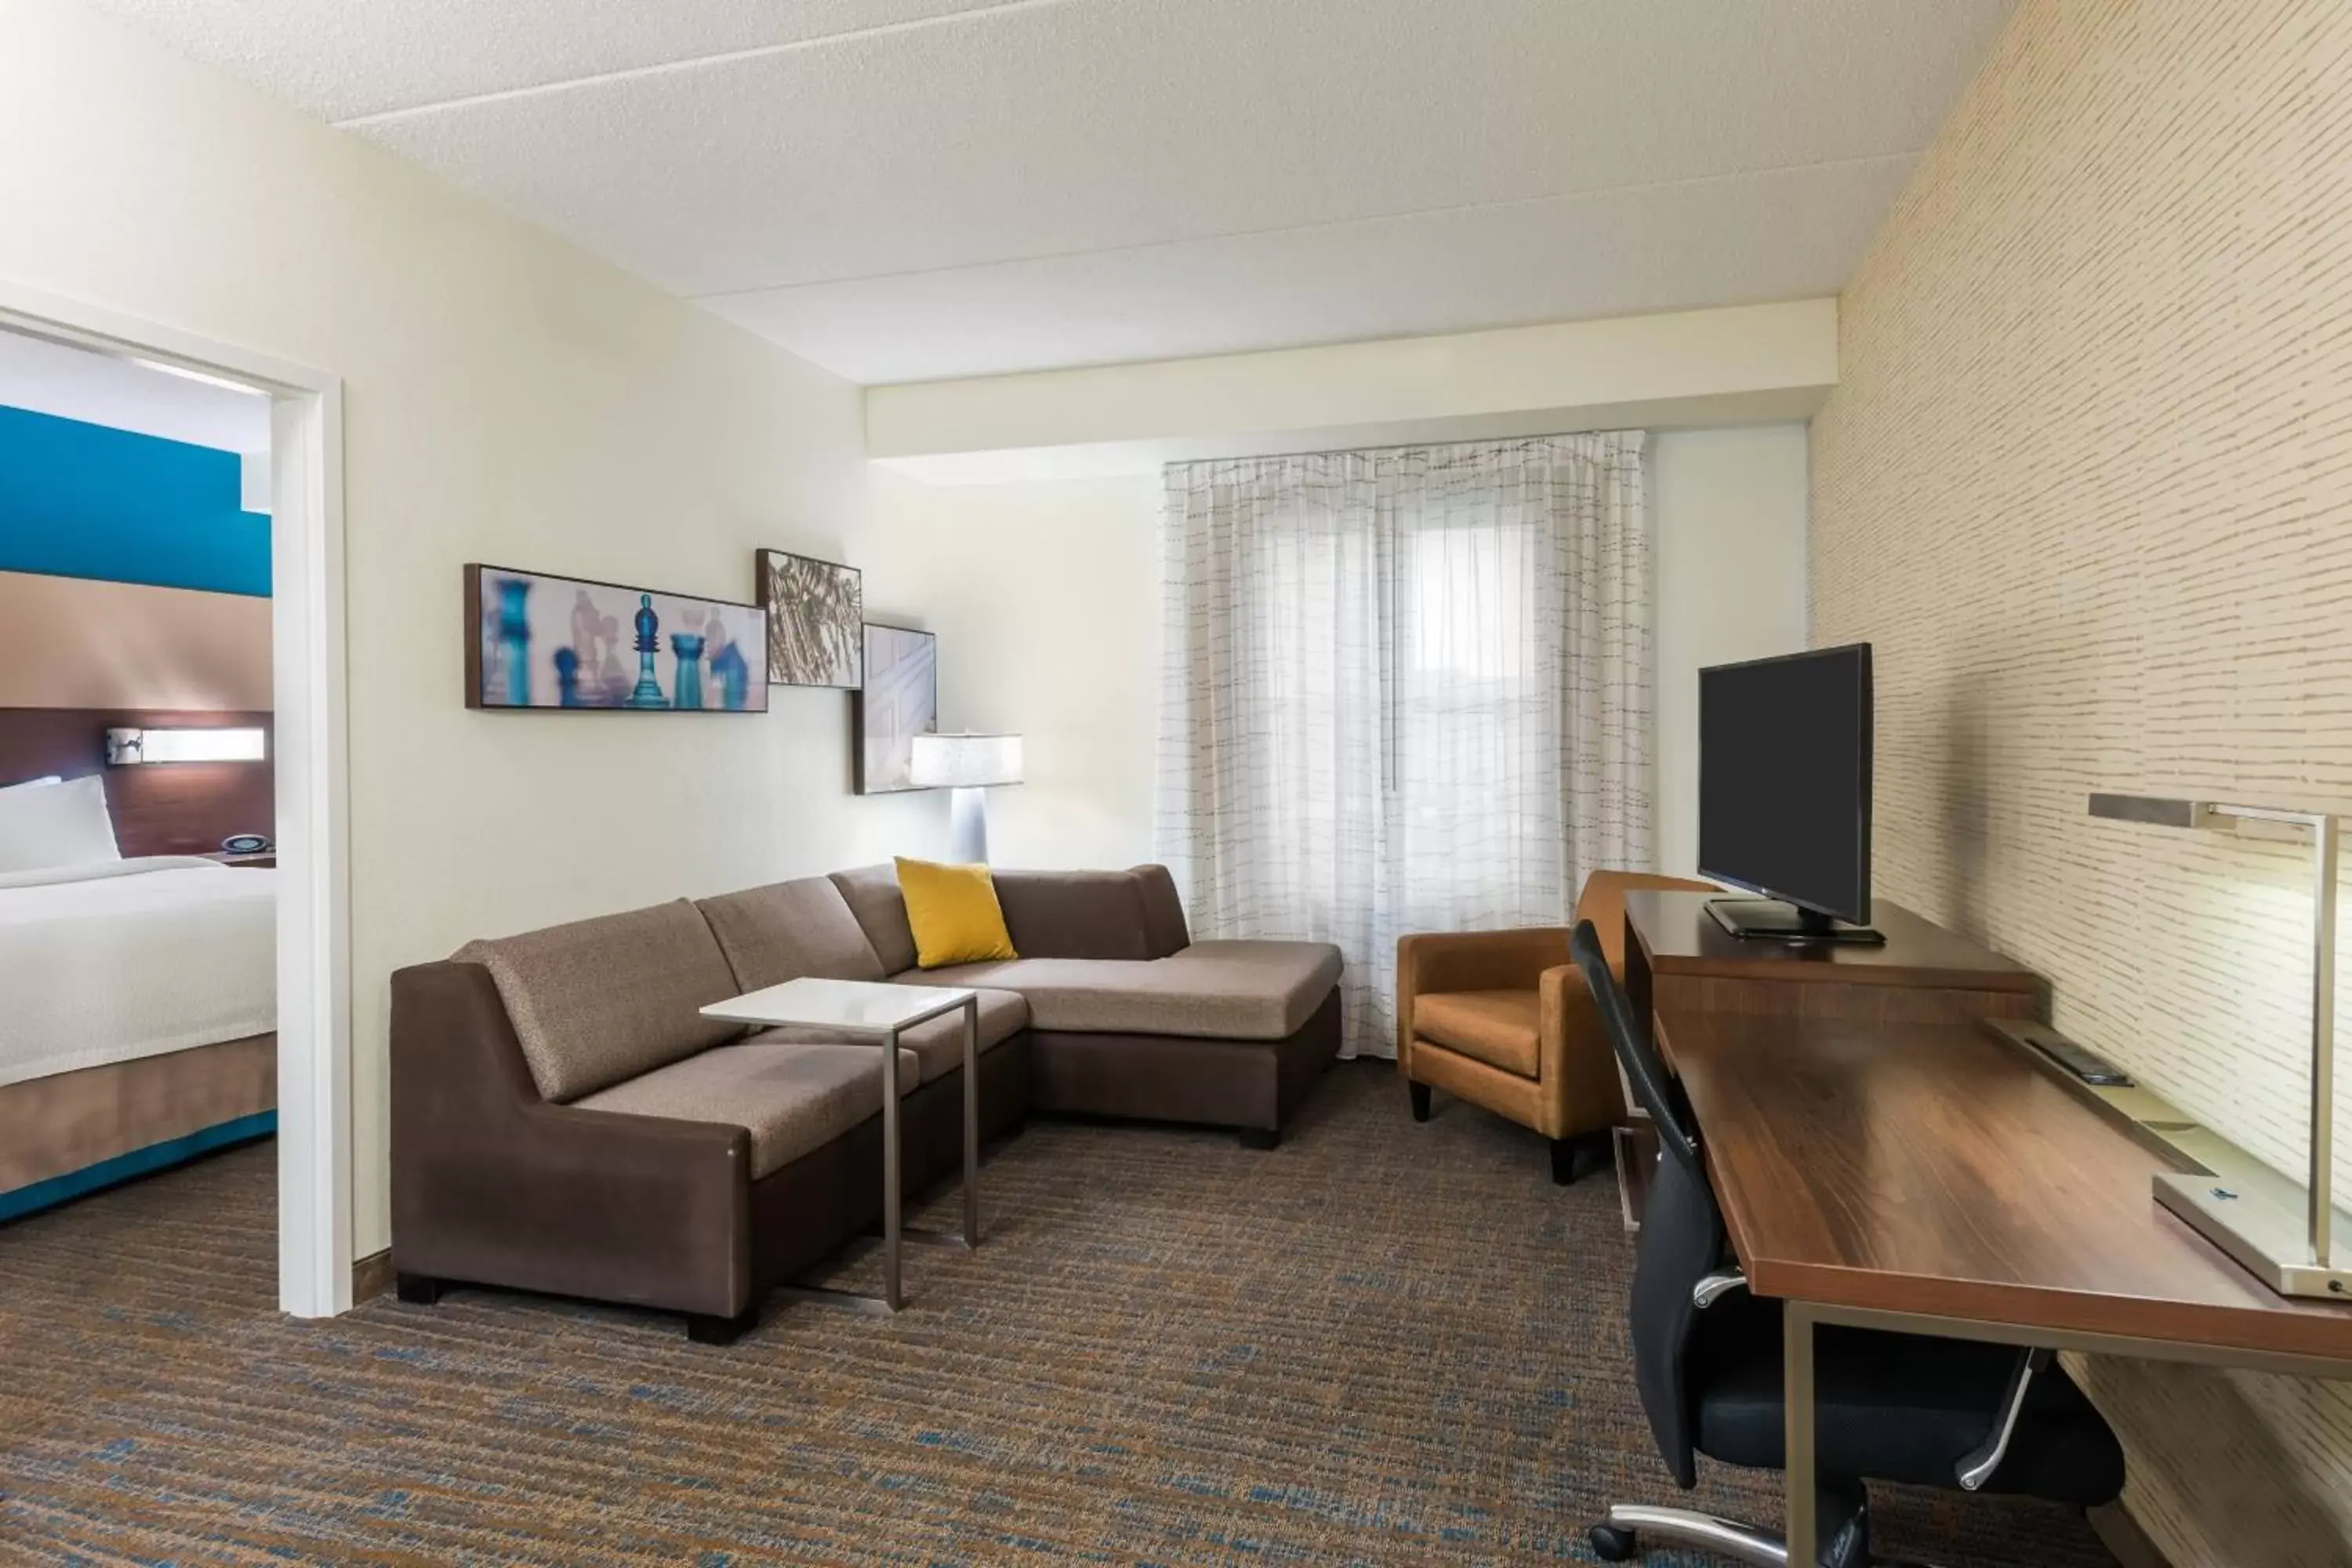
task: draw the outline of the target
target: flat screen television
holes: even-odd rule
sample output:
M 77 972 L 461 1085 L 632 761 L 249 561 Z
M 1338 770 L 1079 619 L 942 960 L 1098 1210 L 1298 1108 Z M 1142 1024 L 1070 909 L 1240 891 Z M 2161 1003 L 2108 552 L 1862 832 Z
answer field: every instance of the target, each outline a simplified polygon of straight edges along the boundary
M 1699 672 L 1699 869 L 1702 875 L 1759 896 L 1756 900 L 1715 900 L 1708 911 L 1734 935 L 1795 941 L 1881 941 L 1865 927 L 1870 917 L 1874 700 L 1870 645 L 1856 644 L 1705 668 Z

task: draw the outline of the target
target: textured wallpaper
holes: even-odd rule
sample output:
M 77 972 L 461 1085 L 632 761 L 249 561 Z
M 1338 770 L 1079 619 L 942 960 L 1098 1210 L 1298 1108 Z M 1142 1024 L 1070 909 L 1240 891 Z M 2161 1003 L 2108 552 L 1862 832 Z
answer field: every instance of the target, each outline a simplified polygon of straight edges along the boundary
M 2352 812 L 2352 4 L 2332 0 L 2024 0 L 1842 300 L 1842 383 L 1813 426 L 1812 638 L 1877 647 L 1877 890 L 1990 941 L 2052 977 L 2058 1022 L 2231 1137 L 2292 1171 L 2302 1167 L 2308 896 L 2295 853 L 2088 820 L 2089 791 L 2213 788 L 2244 799 L 2318 800 Z M 2352 1394 L 2342 1386 L 2106 1361 L 2085 1373 L 2131 1454 L 2130 1510 L 2179 1568 L 2352 1563 Z M 2352 1100 L 2337 1144 L 2352 1148 Z

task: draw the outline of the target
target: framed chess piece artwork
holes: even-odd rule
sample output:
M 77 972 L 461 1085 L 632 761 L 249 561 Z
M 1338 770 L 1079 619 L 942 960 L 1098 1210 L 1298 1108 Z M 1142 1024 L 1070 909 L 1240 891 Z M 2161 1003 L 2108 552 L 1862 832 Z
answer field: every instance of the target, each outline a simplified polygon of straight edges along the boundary
M 769 707 L 766 616 L 757 605 L 470 563 L 466 567 L 466 706 L 482 710 L 607 710 L 635 711 L 765 712 Z

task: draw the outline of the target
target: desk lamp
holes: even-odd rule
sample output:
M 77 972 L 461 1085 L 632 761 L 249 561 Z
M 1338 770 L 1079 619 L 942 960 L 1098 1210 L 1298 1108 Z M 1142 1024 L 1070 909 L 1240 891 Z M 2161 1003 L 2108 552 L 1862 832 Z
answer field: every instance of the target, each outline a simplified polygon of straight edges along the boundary
M 910 783 L 920 788 L 947 787 L 952 790 L 950 810 L 950 854 L 958 863 L 982 864 L 988 859 L 984 796 L 985 787 L 1021 783 L 1023 769 L 1023 737 L 1018 734 L 919 734 L 913 737 L 909 768 Z
M 2352 1297 L 2352 1270 L 2336 1263 L 2333 1236 L 2334 1022 L 2338 818 L 2332 813 L 2179 798 L 2093 793 L 2089 799 L 2090 816 L 2118 821 L 2309 843 L 2313 849 L 2314 932 L 2311 1031 L 2311 1089 L 2308 1183 L 2300 1237 L 2293 1213 L 2257 1192 L 2232 1187 L 2213 1176 L 2161 1173 L 2155 1177 L 2156 1199 L 2282 1295 L 2331 1299 Z

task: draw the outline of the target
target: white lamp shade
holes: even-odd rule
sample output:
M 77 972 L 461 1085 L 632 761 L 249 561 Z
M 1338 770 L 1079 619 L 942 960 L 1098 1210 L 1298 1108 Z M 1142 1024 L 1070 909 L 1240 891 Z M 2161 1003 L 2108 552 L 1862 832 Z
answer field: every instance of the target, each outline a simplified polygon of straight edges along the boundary
M 916 787 L 977 787 L 1020 783 L 1023 775 L 1023 737 L 1018 734 L 919 734 L 912 738 L 910 781 Z

